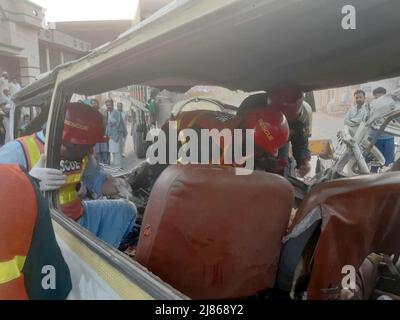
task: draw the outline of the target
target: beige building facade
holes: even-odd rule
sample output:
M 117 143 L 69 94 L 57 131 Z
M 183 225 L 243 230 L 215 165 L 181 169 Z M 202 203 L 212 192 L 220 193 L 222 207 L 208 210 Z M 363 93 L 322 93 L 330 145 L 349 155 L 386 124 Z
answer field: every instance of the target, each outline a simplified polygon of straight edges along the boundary
M 42 8 L 28 1 L 18 0 L 0 0 L 0 70 L 8 72 L 11 77 L 15 77 L 24 85 L 33 81 L 40 73 L 38 32 L 42 27 L 44 12 Z
M 392 92 L 400 88 L 400 77 L 388 79 L 377 81 L 351 86 L 344 87 L 340 88 L 335 88 L 324 90 L 314 92 L 316 106 L 318 110 L 323 111 L 331 115 L 343 116 L 347 111 L 351 107 L 355 104 L 354 101 L 354 92 L 359 89 L 363 90 L 366 94 L 367 100 L 373 99 L 373 90 L 378 87 L 384 87 L 388 92 Z
M 91 48 L 91 44 L 85 41 L 57 31 L 50 28 L 44 23 L 45 19 L 45 10 L 41 7 L 29 1 L 23 0 L 0 0 L 0 71 L 7 71 L 11 78 L 15 78 L 24 86 L 34 81 L 41 73 L 45 73 L 60 64 L 80 57 L 86 54 Z

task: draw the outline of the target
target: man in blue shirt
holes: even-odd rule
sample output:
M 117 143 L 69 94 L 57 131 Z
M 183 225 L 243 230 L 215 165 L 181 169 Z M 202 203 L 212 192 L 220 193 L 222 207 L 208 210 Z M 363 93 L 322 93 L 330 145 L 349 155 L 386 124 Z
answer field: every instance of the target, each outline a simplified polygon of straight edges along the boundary
M 385 158 L 385 166 L 388 166 L 394 162 L 395 149 L 395 145 L 394 136 L 387 133 L 382 133 L 378 139 L 376 143 L 376 147 L 379 149 Z M 382 87 L 377 88 L 373 90 L 373 95 L 375 99 L 377 99 L 386 94 L 386 89 Z M 372 129 L 369 134 L 370 138 L 372 139 L 378 134 L 377 130 Z
M 5 145 L 0 150 L 0 163 L 17 163 L 28 171 L 30 175 L 39 180 L 41 191 L 58 190 L 61 209 L 65 215 L 79 223 L 101 239 L 113 246 L 118 248 L 121 243 L 129 234 L 133 228 L 136 217 L 136 208 L 133 203 L 126 200 L 103 200 L 83 201 L 79 199 L 77 190 L 81 182 L 97 196 L 125 193 L 129 186 L 107 175 L 100 167 L 92 154 L 93 146 L 104 138 L 104 126 L 101 114 L 92 108 L 81 103 L 68 104 L 65 118 L 61 154 L 60 169 L 44 168 L 45 158 L 43 153 L 44 149 L 45 136 L 43 131 L 35 133 L 34 135 L 20 138 Z

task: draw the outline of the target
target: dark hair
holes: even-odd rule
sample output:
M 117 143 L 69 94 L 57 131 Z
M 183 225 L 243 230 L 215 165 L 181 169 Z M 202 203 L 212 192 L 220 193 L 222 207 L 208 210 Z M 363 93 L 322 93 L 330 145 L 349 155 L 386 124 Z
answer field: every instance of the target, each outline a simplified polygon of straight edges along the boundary
M 378 87 L 373 90 L 373 94 L 374 96 L 378 94 L 383 94 L 383 95 L 387 93 L 386 89 L 382 87 Z
M 358 89 L 360 90 L 356 90 L 354 93 L 354 96 L 358 95 L 356 94 L 362 94 L 365 98 L 366 94 L 363 90 Z
M 264 92 L 260 93 L 258 93 L 252 94 L 245 98 L 241 103 L 238 109 L 238 114 L 243 114 L 247 112 L 252 109 L 263 107 L 267 105 L 267 94 Z
M 114 101 L 112 99 L 108 99 L 104 102 L 106 103 L 104 104 L 111 103 L 112 106 L 114 106 Z

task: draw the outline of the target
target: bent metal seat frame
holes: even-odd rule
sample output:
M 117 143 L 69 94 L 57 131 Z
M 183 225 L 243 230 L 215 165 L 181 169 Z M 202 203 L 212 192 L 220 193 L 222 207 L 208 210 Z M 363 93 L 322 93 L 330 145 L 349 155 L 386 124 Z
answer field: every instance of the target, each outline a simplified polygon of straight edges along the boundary
M 324 183 L 314 188 L 305 199 L 298 211 L 289 231 L 284 240 L 284 246 L 281 257 L 279 274 L 277 283 L 281 288 L 288 289 L 289 282 L 294 280 L 294 270 L 300 259 L 302 252 L 311 240 L 314 231 L 320 232 L 319 236 L 313 244 L 313 251 L 305 267 L 310 273 L 310 278 L 307 290 L 307 299 L 326 299 L 339 298 L 339 294 L 342 287 L 342 281 L 345 275 L 343 272 L 349 265 L 358 271 L 363 262 L 370 253 L 400 254 L 400 172 L 390 172 L 337 180 Z M 362 282 L 368 282 L 367 278 Z

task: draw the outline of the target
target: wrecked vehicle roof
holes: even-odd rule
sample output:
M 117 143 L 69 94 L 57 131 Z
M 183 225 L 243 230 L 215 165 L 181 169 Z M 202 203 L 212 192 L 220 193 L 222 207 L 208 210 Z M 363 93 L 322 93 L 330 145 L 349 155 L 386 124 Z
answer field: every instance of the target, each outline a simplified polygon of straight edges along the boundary
M 247 91 L 265 90 L 282 83 L 291 83 L 299 86 L 305 91 L 335 87 L 392 77 L 400 74 L 400 42 L 395 40 L 398 36 L 400 2 L 396 0 L 355 0 L 351 3 L 356 9 L 356 30 L 344 30 L 341 25 L 343 17 L 342 8 L 345 4 L 341 1 L 309 0 L 296 1 L 260 0 L 241 1 L 237 0 L 177 0 L 112 41 L 94 50 L 83 58 L 60 68 L 61 79 L 68 88 L 79 94 L 92 95 L 120 88 L 132 84 L 141 84 L 174 91 L 185 91 L 196 85 L 217 85 L 234 90 L 239 89 Z

